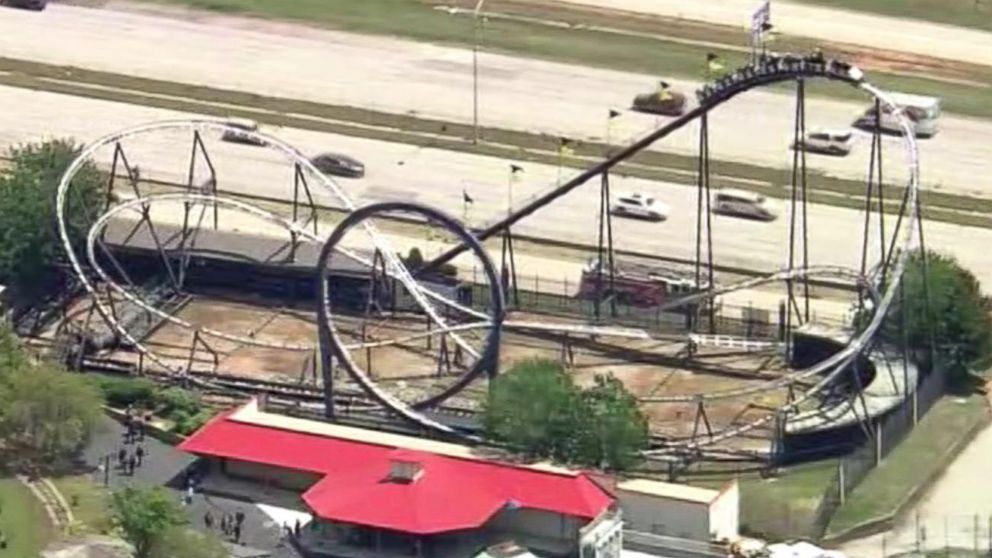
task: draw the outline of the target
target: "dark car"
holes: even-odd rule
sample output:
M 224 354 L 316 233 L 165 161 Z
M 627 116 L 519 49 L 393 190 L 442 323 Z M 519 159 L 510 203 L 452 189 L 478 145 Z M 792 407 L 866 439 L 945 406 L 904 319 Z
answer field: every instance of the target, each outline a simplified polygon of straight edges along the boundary
M 226 128 L 222 136 L 222 140 L 226 142 L 236 143 L 257 146 L 262 146 L 267 145 L 265 141 L 257 135 L 258 129 L 258 124 L 252 120 L 233 118 L 225 122 Z
M 686 105 L 686 98 L 684 94 L 667 89 L 655 92 L 640 94 L 635 97 L 632 104 L 632 109 L 639 112 L 669 116 L 679 116 L 684 113 Z
M 0 5 L 39 11 L 44 10 L 47 4 L 47 0 L 0 0 Z
M 365 169 L 364 164 L 357 160 L 346 155 L 333 153 L 323 153 L 311 159 L 311 163 L 320 171 L 325 174 L 344 177 L 359 178 L 363 177 L 365 173 Z

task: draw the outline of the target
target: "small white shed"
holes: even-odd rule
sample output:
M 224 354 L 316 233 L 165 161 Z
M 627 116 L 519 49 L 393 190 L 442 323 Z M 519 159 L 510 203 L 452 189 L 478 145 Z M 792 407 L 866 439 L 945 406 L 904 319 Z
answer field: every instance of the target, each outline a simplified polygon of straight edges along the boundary
M 625 529 L 703 542 L 736 541 L 739 537 L 739 489 L 736 479 L 718 490 L 644 479 L 632 479 L 617 483 L 615 493 L 623 513 Z

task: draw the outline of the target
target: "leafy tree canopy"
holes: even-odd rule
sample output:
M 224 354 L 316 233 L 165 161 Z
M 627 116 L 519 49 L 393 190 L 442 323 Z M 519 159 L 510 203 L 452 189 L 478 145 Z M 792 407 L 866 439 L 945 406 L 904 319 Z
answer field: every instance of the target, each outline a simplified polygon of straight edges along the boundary
M 549 457 L 566 460 L 572 456 L 574 444 L 571 435 L 575 432 L 578 421 L 578 391 L 571 378 L 564 370 L 560 363 L 549 360 L 532 359 L 519 362 L 507 372 L 497 378 L 491 387 L 483 418 L 484 425 L 491 438 L 504 442 L 514 451 L 530 457 Z
M 173 529 L 185 525 L 187 521 L 180 504 L 170 492 L 161 487 L 142 489 L 128 487 L 113 494 L 112 506 L 115 522 L 127 540 L 135 547 L 136 558 L 150 558 L 154 556 L 167 556 L 163 554 L 153 555 L 152 551 L 157 545 L 161 551 L 163 544 L 162 539 L 169 533 L 174 533 Z
M 639 461 L 640 451 L 646 447 L 648 440 L 648 425 L 635 399 L 617 379 L 609 375 L 597 376 L 592 387 L 583 391 L 576 386 L 562 364 L 556 361 L 535 359 L 519 362 L 493 382 L 483 416 L 483 424 L 490 438 L 503 442 L 513 451 L 532 457 L 545 457 L 572 464 L 619 471 L 628 469 Z
M 87 442 L 100 414 L 102 399 L 98 391 L 81 376 L 69 373 L 54 363 L 34 359 L 19 343 L 9 327 L 3 326 L 0 330 L 0 445 L 8 462 L 25 459 L 46 467 L 61 465 L 79 451 Z
M 81 149 L 69 140 L 54 140 L 14 147 L 6 153 L 11 165 L 0 172 L 0 284 L 16 287 L 23 292 L 32 293 L 45 286 L 51 278 L 61 248 L 55 223 L 55 207 L 57 187 L 64 172 Z M 78 238 L 86 232 L 93 216 L 90 211 L 98 210 L 102 201 L 103 175 L 91 162 L 83 165 L 72 184 L 74 194 L 67 204 L 70 234 Z
M 581 426 L 577 435 L 579 446 L 577 458 L 578 462 L 608 470 L 620 471 L 629 469 L 640 462 L 640 450 L 646 448 L 649 440 L 649 429 L 647 421 L 640 409 L 636 398 L 628 392 L 620 381 L 611 375 L 597 375 L 594 386 L 581 393 Z
M 992 307 L 988 298 L 982 294 L 980 284 L 973 274 L 962 266 L 951 256 L 928 250 L 926 261 L 927 275 L 924 274 L 924 261 L 920 252 L 911 254 L 903 277 L 906 327 L 909 345 L 920 353 L 929 348 L 931 323 L 933 336 L 938 352 L 952 365 L 952 371 L 963 374 L 970 367 L 979 366 L 984 367 L 992 354 L 992 319 L 989 312 Z M 924 295 L 929 292 L 929 313 Z

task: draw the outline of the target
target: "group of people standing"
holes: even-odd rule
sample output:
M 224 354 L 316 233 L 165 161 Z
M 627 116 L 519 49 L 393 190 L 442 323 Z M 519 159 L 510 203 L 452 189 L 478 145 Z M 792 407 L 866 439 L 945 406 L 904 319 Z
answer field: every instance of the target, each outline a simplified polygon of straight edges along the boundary
M 122 447 L 117 451 L 118 467 L 127 475 L 133 475 L 136 468 L 141 466 L 147 454 L 142 444 L 144 440 L 145 428 L 143 419 L 135 416 L 133 408 L 129 405 L 126 410 L 124 423 L 125 427 L 125 431 L 123 435 L 123 442 L 125 446 L 133 444 L 136 446 L 133 452 L 128 451 L 127 447 Z
M 236 543 L 240 543 L 243 527 L 244 527 L 245 515 L 241 510 L 233 514 L 223 513 L 219 525 L 222 536 Z M 204 515 L 203 519 L 205 527 L 209 530 L 213 530 L 215 523 L 215 516 L 208 510 Z

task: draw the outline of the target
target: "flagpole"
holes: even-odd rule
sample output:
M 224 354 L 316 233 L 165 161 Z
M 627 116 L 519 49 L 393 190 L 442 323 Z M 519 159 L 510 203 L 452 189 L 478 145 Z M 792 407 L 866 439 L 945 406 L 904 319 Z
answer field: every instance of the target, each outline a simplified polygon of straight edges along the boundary
M 479 16 L 485 0 L 478 0 L 473 13 L 473 113 L 473 143 L 478 145 L 479 139 L 479 120 L 478 115 L 479 109 L 478 96 L 478 56 L 480 33 Z

